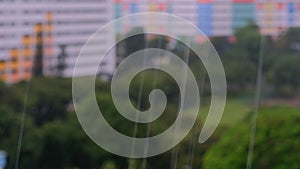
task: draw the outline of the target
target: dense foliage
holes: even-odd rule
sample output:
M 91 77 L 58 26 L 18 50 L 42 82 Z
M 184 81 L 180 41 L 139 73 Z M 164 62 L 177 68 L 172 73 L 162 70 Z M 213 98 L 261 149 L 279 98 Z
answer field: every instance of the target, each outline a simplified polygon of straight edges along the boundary
M 300 142 L 299 138 L 300 134 L 300 127 L 298 124 L 300 120 L 300 113 L 299 109 L 287 107 L 273 107 L 271 108 L 262 108 L 259 112 L 257 120 L 257 128 L 255 140 L 255 145 L 253 159 L 253 169 L 267 168 L 278 169 L 283 169 L 288 168 L 295 169 L 300 167 L 299 160 L 300 162 L 300 155 L 298 150 L 300 149 Z M 249 121 L 246 123 L 242 123 L 226 132 L 222 134 L 220 141 L 209 149 L 204 160 L 204 169 L 238 169 L 246 167 L 247 156 L 248 150 L 250 129 L 249 125 Z
M 30 82 L 29 86 L 24 134 L 22 145 L 20 163 L 21 168 L 41 169 L 88 168 L 115 168 L 120 169 L 127 168 L 129 164 L 129 160 L 112 154 L 102 149 L 98 146 L 85 134 L 78 121 L 72 106 L 71 85 L 71 79 L 51 78 L 35 78 Z M 9 157 L 8 168 L 14 168 L 18 139 L 23 107 L 23 100 L 27 90 L 27 85 L 24 81 L 20 83 L 12 86 L 3 85 L 1 89 L 1 97 L 3 100 L 0 104 L 0 111 L 1 115 L 0 122 L 0 149 L 6 151 Z M 152 86 L 153 76 L 153 72 L 145 72 L 143 76 L 145 77 L 145 83 L 142 96 L 141 109 L 147 109 L 149 105 L 147 97 L 152 89 L 157 87 L 163 89 L 170 101 L 168 104 L 164 114 L 157 120 L 153 122 L 150 135 L 155 135 L 165 130 L 168 126 L 174 122 L 176 116 L 178 101 L 174 95 L 178 94 L 176 82 L 165 74 L 156 78 L 156 85 Z M 110 87 L 108 82 L 96 81 L 96 96 L 105 118 L 116 130 L 129 136 L 133 136 L 134 123 L 129 121 L 119 114 L 115 108 L 110 93 Z M 160 163 L 151 163 L 157 159 L 157 157 L 150 158 L 148 165 L 165 168 L 170 166 L 170 161 L 171 151 L 158 157 L 165 160 Z M 139 83 L 141 74 L 134 79 L 130 88 L 132 102 L 135 106 L 138 97 Z M 138 124 L 137 137 L 146 137 L 146 124 Z M 186 152 L 179 165 L 184 165 L 188 156 L 186 150 L 190 146 L 187 138 L 181 151 Z M 136 166 L 142 166 L 142 161 L 138 159 L 134 162 Z

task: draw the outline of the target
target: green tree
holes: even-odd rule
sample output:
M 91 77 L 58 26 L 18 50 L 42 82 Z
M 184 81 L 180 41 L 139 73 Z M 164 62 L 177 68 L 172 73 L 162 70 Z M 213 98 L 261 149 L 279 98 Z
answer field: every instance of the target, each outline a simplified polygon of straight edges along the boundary
M 300 82 L 300 76 L 299 78 L 300 70 L 299 64 L 300 62 L 300 58 L 298 54 L 292 54 L 288 55 L 283 56 L 279 59 L 277 61 L 273 66 L 273 70 L 269 72 L 269 76 L 271 83 L 272 81 L 275 88 L 275 91 L 278 95 L 283 96 L 294 96 L 298 94 Z
M 253 160 L 253 169 L 266 168 L 280 169 L 289 168 L 299 168 L 300 155 L 298 151 L 300 147 L 299 134 L 300 136 L 300 126 L 298 125 L 300 118 L 300 114 L 298 109 L 289 107 L 281 107 L 263 108 L 259 110 L 257 121 L 257 130 L 255 140 L 255 144 Z M 227 168 L 236 169 L 245 168 L 246 164 L 248 149 L 250 128 L 248 124 L 251 122 L 246 121 L 245 122 L 223 134 L 219 142 L 211 147 L 209 151 L 206 154 L 204 160 L 204 169 L 229 169 Z
M 1 115 L 0 122 L 0 149 L 6 151 L 8 154 L 8 168 L 13 168 L 15 164 L 16 160 L 17 148 L 18 143 L 19 133 L 21 122 L 21 117 L 18 113 L 14 112 L 9 108 L 1 105 L 0 111 Z M 20 166 L 27 168 L 31 168 L 33 169 L 37 168 L 36 162 L 38 161 L 41 151 L 41 134 L 38 129 L 33 126 L 31 118 L 27 117 L 25 121 L 24 128 L 22 147 L 20 154 Z
M 260 43 L 261 37 L 258 30 L 257 26 L 252 24 L 245 27 L 239 28 L 235 31 L 236 42 L 230 46 L 223 52 L 219 54 L 224 66 L 225 71 L 228 84 L 229 90 L 234 89 L 234 90 L 239 89 L 237 90 L 244 89 L 248 86 L 253 86 L 255 83 L 255 79 L 257 71 L 256 72 L 258 57 L 259 57 Z
M 145 48 L 146 41 L 145 36 L 145 34 L 141 34 L 133 35 L 137 33 L 141 33 L 143 32 L 143 28 L 141 27 L 136 27 L 132 29 L 128 34 L 129 37 L 125 39 L 126 52 L 125 57 L 126 57 L 135 52 L 139 50 L 141 50 Z

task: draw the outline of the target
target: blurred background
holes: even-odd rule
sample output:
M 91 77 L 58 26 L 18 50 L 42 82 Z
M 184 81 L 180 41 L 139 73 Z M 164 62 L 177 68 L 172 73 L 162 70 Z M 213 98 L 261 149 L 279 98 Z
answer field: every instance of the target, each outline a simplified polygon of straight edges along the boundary
M 0 0 L 0 149 L 0 169 L 131 169 L 226 169 L 255 168 L 296 169 L 300 168 L 300 124 L 300 65 L 300 0 L 51 0 Z M 142 124 L 129 121 L 119 114 L 115 107 L 110 94 L 110 81 L 117 66 L 128 56 L 136 51 L 148 48 L 158 48 L 170 51 L 187 63 L 194 74 L 200 88 L 201 102 L 198 119 L 193 129 L 178 146 L 163 154 L 145 159 L 132 159 L 118 156 L 101 149 L 85 134 L 78 121 L 73 107 L 72 90 L 72 77 L 76 61 L 81 49 L 91 35 L 106 24 L 118 18 L 141 12 L 161 12 L 175 15 L 183 18 L 197 26 L 202 32 L 194 32 L 165 18 L 148 17 L 142 21 L 133 19 L 129 21 L 115 24 L 115 28 L 101 33 L 101 37 L 90 46 L 90 52 L 84 55 L 87 61 L 76 66 L 81 76 L 91 76 L 92 64 L 98 61 L 99 51 L 105 52 L 110 49 L 102 61 L 98 70 L 95 91 L 99 106 L 109 124 L 118 131 L 132 137 L 143 137 L 154 136 L 164 131 L 175 121 L 180 104 L 180 92 L 175 80 L 167 74 L 158 70 L 147 70 L 138 74 L 131 83 L 129 95 L 132 103 L 137 109 L 146 110 L 150 107 L 148 97 L 151 90 L 158 88 L 164 91 L 168 99 L 167 106 L 162 116 L 150 124 Z M 139 34 L 121 41 L 122 37 L 143 31 L 171 32 L 182 38 L 188 39 L 194 47 L 201 50 L 201 45 L 211 42 L 218 53 L 225 69 L 227 84 L 227 100 L 225 110 L 219 126 L 211 138 L 200 145 L 197 140 L 210 106 L 210 81 L 202 62 L 188 46 L 172 37 L 149 33 Z M 254 150 L 250 152 L 253 160 L 247 166 L 248 150 L 252 138 L 254 142 Z M 158 20 L 164 24 L 159 27 L 151 23 Z

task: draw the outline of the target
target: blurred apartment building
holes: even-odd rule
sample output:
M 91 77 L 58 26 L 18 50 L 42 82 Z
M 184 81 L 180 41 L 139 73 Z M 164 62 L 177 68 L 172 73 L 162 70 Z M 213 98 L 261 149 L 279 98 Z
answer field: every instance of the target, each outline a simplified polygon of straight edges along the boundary
M 164 12 L 176 15 L 186 19 L 201 29 L 202 32 L 208 36 L 232 36 L 236 28 L 241 27 L 253 22 L 259 25 L 262 34 L 276 36 L 289 27 L 300 27 L 300 0 L 0 0 L 0 79 L 8 83 L 13 83 L 22 80 L 30 79 L 32 75 L 60 76 L 67 77 L 72 76 L 73 71 L 76 59 L 79 54 L 81 48 L 91 35 L 98 29 L 110 21 L 130 14 L 134 14 L 140 12 Z M 143 24 L 133 18 L 130 22 L 120 22 L 115 25 L 115 29 L 108 32 L 103 32 L 102 38 L 90 47 L 91 52 L 85 55 L 87 63 L 83 63 L 77 67 L 83 75 L 90 75 L 92 69 L 90 65 L 99 59 L 96 51 L 109 49 L 111 44 L 116 40 L 115 34 L 123 34 L 129 31 L 134 27 L 138 27 Z M 141 21 L 147 23 L 144 29 L 149 30 L 153 30 L 162 32 L 167 31 L 172 31 L 179 36 L 189 36 L 193 41 L 201 42 L 205 39 L 199 33 L 188 30 L 182 25 L 174 25 L 174 23 L 166 18 L 155 18 L 151 17 Z M 112 49 L 102 63 L 99 74 L 104 75 L 111 75 L 115 69 L 116 59 L 114 49 Z M 166 26 L 158 27 L 151 24 L 153 20 L 159 19 Z
M 34 75 L 59 76 L 68 77 L 72 76 L 76 59 L 79 54 L 81 48 L 91 35 L 105 24 L 111 20 L 112 16 L 112 4 L 110 0 L 0 0 L 0 79 L 8 83 L 14 83 L 23 80 L 29 79 Z M 115 38 L 113 32 L 104 32 L 102 38 L 89 48 L 93 49 L 96 48 L 106 51 Z M 90 75 L 90 64 L 95 62 L 99 58 L 96 53 L 92 49 L 90 53 L 85 55 L 87 61 L 78 66 L 78 70 L 84 75 Z M 105 57 L 102 63 L 103 68 L 99 74 L 104 75 L 113 73 L 115 65 L 115 59 L 114 52 L 110 52 L 110 56 Z
M 179 16 L 184 18 L 196 25 L 206 36 L 229 36 L 233 35 L 235 29 L 239 27 L 245 26 L 251 22 L 259 25 L 261 33 L 265 35 L 277 36 L 283 31 L 290 27 L 300 27 L 300 0 L 116 0 L 114 7 L 114 17 L 116 18 L 140 12 L 165 12 Z M 163 28 L 151 28 L 151 25 L 145 29 L 160 29 L 158 31 L 174 31 L 176 34 L 181 35 L 191 36 L 195 38 L 194 40 L 201 42 L 204 39 L 198 34 L 180 26 L 172 25 L 172 22 L 163 18 L 158 19 L 165 23 L 169 23 Z M 134 26 L 141 25 L 133 19 L 131 23 L 120 23 L 116 29 L 120 32 L 127 31 Z M 151 18 L 150 18 L 145 22 L 151 22 Z

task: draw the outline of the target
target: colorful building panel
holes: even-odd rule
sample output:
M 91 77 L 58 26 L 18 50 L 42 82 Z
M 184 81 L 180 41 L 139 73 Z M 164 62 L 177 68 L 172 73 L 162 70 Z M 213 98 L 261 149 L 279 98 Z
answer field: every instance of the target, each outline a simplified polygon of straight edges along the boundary
M 208 36 L 211 36 L 213 34 L 212 29 L 212 17 L 213 11 L 212 4 L 209 2 L 199 2 L 197 5 L 197 25 L 200 30 L 205 34 Z
M 234 0 L 232 6 L 232 28 L 235 29 L 239 27 L 241 27 L 246 26 L 246 25 L 251 23 L 255 23 L 255 4 L 252 2 L 248 0 Z

